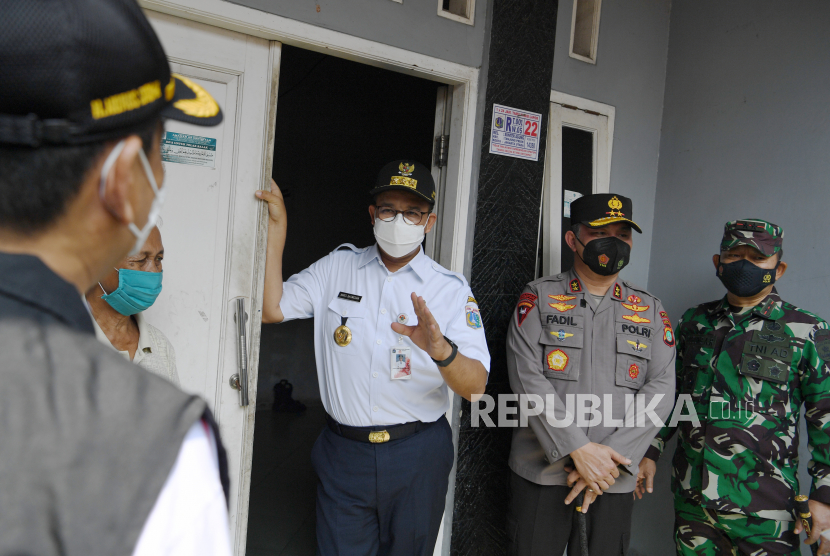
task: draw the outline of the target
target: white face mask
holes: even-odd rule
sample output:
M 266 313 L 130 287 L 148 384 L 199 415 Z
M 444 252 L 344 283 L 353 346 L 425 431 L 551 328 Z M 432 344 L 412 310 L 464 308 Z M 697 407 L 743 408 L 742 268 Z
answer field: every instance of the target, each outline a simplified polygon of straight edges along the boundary
M 135 223 L 130 223 L 128 227 L 135 237 L 136 241 L 128 256 L 133 256 L 140 251 L 149 235 L 157 223 L 164 201 L 166 190 L 158 188 L 151 166 L 142 148 L 138 152 L 147 178 L 154 192 L 155 196 L 144 229 L 139 229 Z M 110 153 L 105 162 L 102 169 L 99 193 L 100 197 L 103 201 L 107 178 L 113 165 L 125 146 L 125 140 L 121 140 Z
M 394 258 L 399 258 L 407 255 L 413 251 L 423 242 L 425 235 L 425 226 L 419 225 L 411 225 L 406 223 L 402 214 L 398 213 L 392 222 L 385 222 L 379 219 L 375 219 L 374 230 L 374 234 L 380 248 L 390 256 Z

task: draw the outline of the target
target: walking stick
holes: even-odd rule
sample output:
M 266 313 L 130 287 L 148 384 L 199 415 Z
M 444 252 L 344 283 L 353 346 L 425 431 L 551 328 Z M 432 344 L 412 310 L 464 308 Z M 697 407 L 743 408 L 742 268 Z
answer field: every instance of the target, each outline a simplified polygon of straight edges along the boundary
M 813 522 L 808 502 L 809 500 L 808 496 L 804 495 L 796 495 L 794 501 L 794 505 L 797 519 L 801 521 L 808 539 L 811 534 Z M 818 550 L 821 539 L 810 545 L 813 556 L 817 555 Z

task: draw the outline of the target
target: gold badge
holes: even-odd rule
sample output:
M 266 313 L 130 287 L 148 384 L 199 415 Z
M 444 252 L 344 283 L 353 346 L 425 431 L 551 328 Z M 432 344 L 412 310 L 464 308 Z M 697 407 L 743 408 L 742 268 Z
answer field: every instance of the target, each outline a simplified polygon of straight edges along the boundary
M 334 332 L 334 337 L 335 343 L 339 346 L 344 347 L 350 344 L 352 338 L 352 334 L 350 329 L 345 325 L 340 325 Z
M 549 293 L 548 297 L 561 302 L 568 301 L 576 299 L 576 296 L 564 295 L 550 295 Z
M 606 213 L 611 217 L 617 216 L 621 217 L 625 216 L 619 211 L 623 206 L 622 202 L 615 196 L 610 200 L 609 199 L 608 206 L 612 209 L 610 212 Z
M 642 312 L 647 310 L 651 307 L 647 305 L 642 306 L 635 304 L 622 303 L 623 307 L 634 312 Z
M 412 175 L 410 174 L 414 172 L 415 165 L 413 164 L 403 162 L 399 165 L 399 169 L 401 173 L 402 174 L 406 176 Z

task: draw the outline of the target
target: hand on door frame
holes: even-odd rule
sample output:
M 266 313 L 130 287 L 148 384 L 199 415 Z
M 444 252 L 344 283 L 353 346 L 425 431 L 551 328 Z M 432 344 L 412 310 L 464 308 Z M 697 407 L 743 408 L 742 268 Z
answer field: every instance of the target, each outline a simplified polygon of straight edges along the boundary
M 263 294 L 262 323 L 276 323 L 284 321 L 284 316 L 280 308 L 280 303 L 283 291 L 282 261 L 287 233 L 287 215 L 283 195 L 275 181 L 271 178 L 270 191 L 258 190 L 254 193 L 258 199 L 267 202 L 269 211 L 268 233 L 265 268 L 265 280 Z

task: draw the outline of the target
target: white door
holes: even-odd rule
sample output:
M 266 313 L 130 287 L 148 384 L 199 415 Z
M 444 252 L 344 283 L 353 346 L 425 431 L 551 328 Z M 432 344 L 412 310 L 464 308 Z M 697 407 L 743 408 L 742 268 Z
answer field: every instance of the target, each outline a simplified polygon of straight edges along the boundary
M 541 255 L 537 276 L 546 276 L 559 273 L 561 269 L 563 218 L 569 218 L 568 206 L 562 206 L 578 194 L 609 192 L 612 135 L 609 131 L 609 116 L 592 110 L 580 108 L 571 104 L 551 102 L 545 161 L 545 179 L 543 190 L 541 229 Z M 570 161 L 565 153 L 578 155 L 583 154 L 588 166 L 583 173 L 587 181 L 576 187 L 567 183 L 570 172 L 569 161 L 579 165 L 582 160 Z M 579 146 L 569 145 L 568 141 L 579 142 Z
M 167 140 L 177 140 L 162 147 L 169 152 L 164 163 L 167 194 L 161 230 L 165 251 L 163 291 L 156 304 L 146 313 L 149 321 L 166 334 L 176 351 L 177 367 L 183 389 L 204 397 L 216 416 L 229 459 L 231 487 L 230 514 L 234 553 L 244 555 L 256 393 L 261 301 L 262 265 L 261 254 L 265 221 L 260 202 L 255 199 L 253 191 L 267 185 L 271 170 L 270 131 L 273 74 L 279 62 L 279 44 L 148 10 L 147 15 L 160 38 L 171 63 L 172 70 L 200 84 L 217 100 L 224 112 L 224 123 L 212 129 L 171 121 L 166 124 Z M 245 321 L 249 367 L 246 388 L 250 405 L 242 405 L 241 391 L 230 387 L 231 376 L 240 373 L 235 315 L 238 298 L 243 300 L 249 318 Z M 182 163 L 181 144 L 215 145 L 215 157 L 203 156 L 196 164 Z

